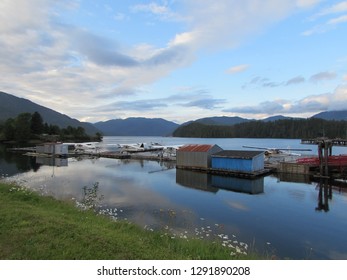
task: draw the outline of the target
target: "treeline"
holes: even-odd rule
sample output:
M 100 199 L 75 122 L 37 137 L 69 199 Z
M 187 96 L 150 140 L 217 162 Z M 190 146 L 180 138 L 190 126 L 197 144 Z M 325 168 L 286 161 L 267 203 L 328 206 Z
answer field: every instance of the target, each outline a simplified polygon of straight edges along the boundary
M 68 140 L 75 141 L 80 141 L 101 140 L 102 135 L 98 133 L 94 136 L 87 135 L 84 128 L 79 126 L 77 128 L 69 126 L 65 128 L 60 128 L 59 126 L 45 123 L 39 112 L 32 113 L 24 113 L 20 114 L 15 118 L 9 118 L 4 122 L 0 124 L 0 141 L 6 141 L 27 142 L 31 140 L 56 141 L 64 141 Z
M 331 121 L 315 118 L 308 119 L 287 119 L 268 122 L 260 121 L 251 121 L 230 126 L 220 125 L 206 125 L 198 122 L 194 122 L 184 126 L 181 126 L 174 131 L 173 136 L 176 137 L 212 138 L 278 138 L 297 139 L 323 137 L 336 138 L 347 138 L 347 121 Z

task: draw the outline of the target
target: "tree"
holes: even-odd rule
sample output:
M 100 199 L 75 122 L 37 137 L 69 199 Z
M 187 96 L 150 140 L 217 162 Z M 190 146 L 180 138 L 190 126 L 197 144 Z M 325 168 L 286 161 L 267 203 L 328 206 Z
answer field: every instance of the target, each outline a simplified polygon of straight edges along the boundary
M 31 136 L 31 114 L 29 113 L 23 113 L 19 115 L 18 115 L 15 121 L 15 140 L 20 142 L 24 142 L 30 140 Z
M 7 119 L 4 125 L 3 130 L 4 139 L 9 140 L 14 140 L 15 134 L 15 120 L 11 118 Z
M 44 126 L 42 117 L 41 116 L 38 112 L 34 112 L 32 115 L 31 120 L 31 131 L 32 133 L 37 135 L 42 134 L 44 130 Z

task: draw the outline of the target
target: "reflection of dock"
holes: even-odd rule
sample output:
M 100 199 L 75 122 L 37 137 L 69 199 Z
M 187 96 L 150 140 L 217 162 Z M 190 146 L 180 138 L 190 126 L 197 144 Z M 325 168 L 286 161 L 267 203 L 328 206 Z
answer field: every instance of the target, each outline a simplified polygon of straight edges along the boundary
M 126 153 L 118 152 L 103 152 L 98 154 L 98 156 L 107 158 L 120 159 L 126 159 L 145 160 L 164 161 L 175 161 L 176 159 L 171 157 L 161 156 L 161 154 L 160 153 L 146 152 Z

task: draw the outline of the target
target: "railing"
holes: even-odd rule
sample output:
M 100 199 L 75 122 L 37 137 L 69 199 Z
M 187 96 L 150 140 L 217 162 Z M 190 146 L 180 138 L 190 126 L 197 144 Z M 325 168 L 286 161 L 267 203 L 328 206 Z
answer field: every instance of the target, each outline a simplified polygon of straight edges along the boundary
M 301 140 L 301 144 L 319 144 L 325 142 L 327 143 L 328 142 L 332 144 L 334 146 L 347 146 L 347 139 L 335 139 L 321 138 L 318 138 L 314 139 L 303 139 Z

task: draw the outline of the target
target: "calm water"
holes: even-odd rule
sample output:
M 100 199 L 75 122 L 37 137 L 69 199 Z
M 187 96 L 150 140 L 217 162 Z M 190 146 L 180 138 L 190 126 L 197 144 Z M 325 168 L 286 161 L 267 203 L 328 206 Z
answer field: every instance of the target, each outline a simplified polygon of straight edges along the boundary
M 8 180 L 15 180 L 23 185 L 63 200 L 75 200 L 77 205 L 84 202 L 116 219 L 126 219 L 150 230 L 162 229 L 174 238 L 184 238 L 191 236 L 207 239 L 216 239 L 228 246 L 233 246 L 244 252 L 254 250 L 281 258 L 300 259 L 347 259 L 347 191 L 336 187 L 321 187 L 316 183 L 288 182 L 273 176 L 269 176 L 252 181 L 227 177 L 213 176 L 200 173 L 176 170 L 174 163 L 163 163 L 152 161 L 123 160 L 100 158 L 72 158 L 59 162 L 54 167 L 52 162 L 6 153 L 3 147 L 0 151 L 0 174 Z M 130 137 L 105 137 L 104 144 L 150 142 L 157 142 L 167 145 L 190 143 L 208 143 L 217 144 L 225 149 L 242 149 L 242 145 L 285 148 L 312 148 L 316 154 L 316 146 L 300 145 L 300 140 L 257 139 L 198 139 L 146 137 L 142 138 Z M 347 153 L 346 148 L 334 148 L 334 154 Z

